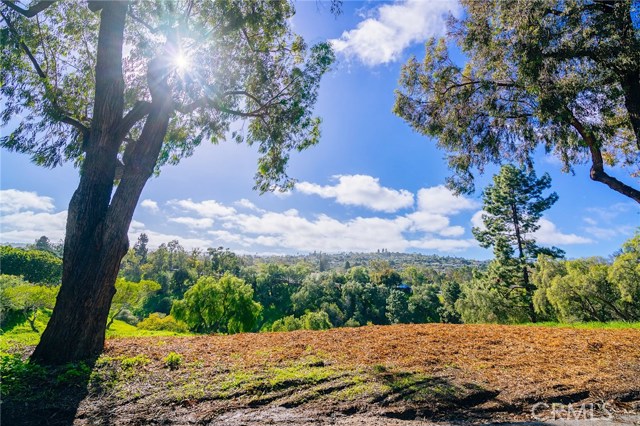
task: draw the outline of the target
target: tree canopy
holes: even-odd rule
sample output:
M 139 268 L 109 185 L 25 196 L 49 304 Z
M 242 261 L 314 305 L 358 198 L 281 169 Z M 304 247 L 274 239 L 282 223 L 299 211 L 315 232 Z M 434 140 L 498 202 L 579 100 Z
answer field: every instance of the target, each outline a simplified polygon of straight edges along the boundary
M 150 112 L 153 96 L 163 89 L 170 96 L 169 121 L 156 167 L 177 163 L 203 141 L 218 142 L 227 138 L 258 144 L 261 156 L 255 183 L 261 191 L 290 186 L 285 170 L 289 150 L 303 150 L 318 141 L 320 120 L 312 116 L 319 80 L 334 60 L 329 44 L 323 43 L 310 47 L 290 30 L 289 20 L 295 11 L 293 4 L 286 1 L 257 1 L 247 2 L 186 0 L 166 3 L 134 2 L 129 4 L 122 43 L 126 46 L 122 66 L 124 95 L 122 101 L 126 114 L 118 127 L 120 160 L 126 165 L 139 144 L 146 118 Z M 11 119 L 21 123 L 0 139 L 0 145 L 11 150 L 28 153 L 37 164 L 54 166 L 68 160 L 82 164 L 95 111 L 97 52 L 100 17 L 90 9 L 99 10 L 99 2 L 89 2 L 89 8 L 66 2 L 38 2 L 37 19 L 28 19 L 15 3 L 6 1 L 0 10 L 5 25 L 0 38 L 2 95 L 5 108 L 2 114 L 2 124 L 7 125 Z M 246 126 L 230 126 L 239 119 L 248 119 Z
M 472 192 L 475 170 L 482 172 L 489 163 L 515 162 L 532 167 L 534 154 L 539 146 L 562 161 L 567 172 L 577 164 L 590 163 L 590 178 L 640 203 L 640 190 L 610 175 L 606 167 L 620 166 L 628 168 L 632 176 L 637 176 L 640 157 L 640 29 L 634 26 L 631 15 L 638 12 L 631 0 L 612 1 L 552 0 L 534 1 L 500 0 L 483 1 L 461 0 L 466 12 L 461 20 L 451 19 L 448 36 L 444 39 L 431 39 L 426 44 L 426 54 L 422 62 L 412 57 L 402 69 L 394 111 L 420 133 L 437 139 L 437 144 L 447 152 L 449 165 L 455 174 L 449 180 L 449 186 L 464 192 Z M 462 66 L 452 58 L 453 44 L 469 59 Z

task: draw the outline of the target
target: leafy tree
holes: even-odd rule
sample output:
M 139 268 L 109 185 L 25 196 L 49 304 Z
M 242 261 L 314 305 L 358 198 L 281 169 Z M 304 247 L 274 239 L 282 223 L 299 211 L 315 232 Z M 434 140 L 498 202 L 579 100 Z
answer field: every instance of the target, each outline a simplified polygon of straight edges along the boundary
M 393 289 L 389 293 L 389 295 L 386 301 L 386 317 L 391 324 L 406 323 L 410 322 L 411 318 L 408 305 L 408 298 L 407 294 L 401 291 Z
M 3 125 L 18 123 L 10 132 L 3 132 L 0 145 L 11 150 L 29 154 L 35 163 L 51 167 L 68 160 L 80 166 L 80 181 L 68 207 L 62 287 L 51 320 L 31 358 L 43 363 L 62 363 L 91 357 L 103 350 L 105 328 L 120 262 L 128 248 L 127 232 L 136 206 L 146 182 L 161 165 L 177 163 L 204 141 L 218 142 L 226 137 L 232 123 L 240 119 L 248 120 L 243 132 L 232 132 L 233 139 L 256 145 L 260 156 L 255 182 L 260 192 L 292 186 L 284 171 L 291 150 L 305 150 L 319 141 L 320 120 L 311 116 L 320 79 L 334 61 L 331 49 L 325 42 L 310 48 L 290 30 L 290 20 L 295 8 L 287 1 L 232 2 L 207 0 L 158 3 L 88 1 L 86 7 L 68 1 L 37 2 L 26 10 L 16 2 L 4 1 L 0 7 L 3 26 L 0 42 L 0 78 L 4 110 L 1 116 Z
M 452 323 L 456 324 L 461 322 L 460 316 L 455 307 L 456 301 L 460 298 L 461 290 L 459 283 L 456 281 L 448 280 L 443 283 L 441 288 L 442 298 L 442 305 L 438 310 L 441 321 L 445 323 Z
M 595 258 L 589 259 L 580 259 L 564 262 L 564 268 L 559 270 L 560 274 L 554 277 L 546 293 L 548 300 L 557 313 L 559 319 L 564 322 L 589 321 L 632 320 L 625 312 L 618 287 L 608 282 L 609 265 L 603 259 Z
M 227 272 L 237 276 L 239 275 L 242 264 L 242 260 L 234 253 L 227 248 L 220 247 L 216 248 L 208 248 L 207 251 L 211 263 L 211 270 L 216 274 L 222 275 Z
M 438 296 L 438 291 L 439 289 L 436 285 L 428 284 L 412 286 L 412 293 L 408 299 L 408 308 L 410 315 L 410 322 L 415 323 L 421 323 L 440 322 L 440 309 L 442 306 Z
M 298 330 L 303 328 L 303 324 L 301 320 L 297 318 L 293 315 L 290 315 L 274 321 L 271 327 L 271 331 L 277 332 L 286 331 L 291 331 Z
M 29 284 L 27 285 L 13 286 L 6 289 L 3 296 L 8 302 L 8 306 L 15 310 L 19 310 L 24 312 L 32 330 L 35 332 L 40 332 L 36 326 L 37 313 L 42 309 L 52 309 L 55 303 L 55 300 L 59 290 L 58 286 L 54 287 L 41 285 L 33 285 Z
M 29 246 L 29 248 L 36 250 L 51 252 L 62 259 L 63 243 L 52 243 L 47 236 L 42 236 L 38 238 L 32 246 Z
M 555 257 L 563 256 L 563 252 L 556 248 L 543 248 L 536 244 L 533 233 L 539 229 L 539 221 L 544 211 L 548 209 L 559 199 L 555 192 L 543 198 L 542 193 L 551 186 L 551 180 L 548 174 L 538 179 L 534 171 L 528 173 L 511 165 L 505 165 L 494 178 L 492 185 L 488 185 L 483 194 L 483 207 L 485 212 L 482 216 L 484 229 L 473 227 L 472 232 L 483 248 L 493 247 L 495 259 L 487 277 L 497 289 L 503 292 L 504 296 L 516 300 L 516 304 L 526 306 L 531 321 L 535 322 L 537 318 L 533 302 L 535 287 L 530 279 L 530 270 L 532 262 L 540 253 Z
M 139 282 L 132 282 L 118 277 L 115 285 L 116 293 L 113 297 L 107 325 L 107 330 L 112 325 L 116 317 L 125 310 L 130 311 L 139 305 L 147 297 L 154 292 L 160 290 L 160 285 L 156 282 L 148 280 L 144 280 Z
M 332 274 L 322 273 L 312 273 L 304 279 L 299 289 L 291 295 L 291 301 L 294 313 L 301 315 L 307 311 L 316 311 L 321 310 L 323 305 L 338 301 L 340 297 L 340 288 L 333 280 Z
M 303 328 L 307 330 L 324 330 L 332 328 L 334 326 L 331 322 L 327 313 L 323 311 L 317 311 L 315 312 L 308 312 L 303 315 L 300 319 L 303 325 Z
M 28 250 L 6 246 L 0 246 L 0 269 L 2 274 L 22 276 L 26 280 L 32 283 L 38 283 L 55 284 L 59 283 L 62 275 L 62 261 L 54 254 L 48 251 L 34 250 Z
M 567 172 L 576 164 L 591 163 L 590 178 L 640 203 L 640 191 L 608 174 L 605 167 L 617 165 L 628 166 L 632 174 L 636 173 L 640 154 L 640 29 L 632 23 L 632 14 L 638 12 L 633 0 L 606 1 L 560 0 L 527 1 L 507 0 L 462 0 L 465 11 L 461 20 L 452 20 L 447 38 L 439 40 L 431 39 L 426 44 L 426 54 L 422 63 L 412 57 L 403 68 L 394 111 L 420 133 L 437 139 L 437 145 L 448 152 L 449 165 L 456 175 L 449 180 L 450 186 L 465 192 L 473 190 L 474 168 L 481 172 L 488 163 L 515 162 L 531 166 L 536 149 L 539 145 L 562 161 Z M 463 67 L 450 58 L 448 43 L 455 44 L 469 60 Z
M 138 238 L 138 239 L 134 245 L 133 249 L 135 253 L 139 258 L 141 263 L 146 263 L 148 253 L 148 249 L 147 245 L 149 241 L 149 239 L 146 233 L 141 233 Z
M 455 303 L 455 308 L 464 323 L 511 323 L 526 322 L 527 315 L 518 315 L 521 311 L 516 308 L 514 300 L 506 297 L 504 293 L 500 291 L 486 279 L 482 276 L 479 276 L 461 285 L 461 293 L 459 298 Z
M 195 332 L 211 332 L 234 333 L 252 330 L 256 324 L 262 309 L 261 305 L 253 300 L 253 289 L 242 280 L 226 273 L 222 278 L 204 277 L 200 278 L 195 285 L 186 292 L 183 300 L 175 302 L 170 314 L 178 320 L 183 321 Z
M 609 270 L 608 277 L 609 281 L 618 287 L 621 298 L 621 308 L 629 318 L 640 319 L 640 230 L 623 245 L 622 251 L 615 259 Z

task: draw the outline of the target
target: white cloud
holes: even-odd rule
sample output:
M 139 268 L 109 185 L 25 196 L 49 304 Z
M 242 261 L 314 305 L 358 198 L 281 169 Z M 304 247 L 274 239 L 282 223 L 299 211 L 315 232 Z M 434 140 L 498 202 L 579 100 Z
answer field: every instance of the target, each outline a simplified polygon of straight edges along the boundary
M 177 207 L 183 210 L 196 212 L 198 214 L 203 217 L 210 218 L 230 216 L 236 213 L 236 209 L 221 204 L 214 200 L 207 200 L 200 202 L 194 202 L 190 198 L 185 200 L 172 200 L 168 202 L 169 204 Z
M 470 221 L 473 227 L 479 228 L 481 230 L 485 230 L 486 228 L 482 216 L 488 214 L 484 210 L 480 210 L 475 213 L 471 217 Z
M 200 249 L 213 246 L 212 241 L 204 239 L 194 238 L 185 238 L 184 236 L 171 234 L 166 234 L 147 229 L 144 229 L 134 233 L 130 231 L 128 235 L 130 241 L 136 241 L 140 232 L 144 232 L 148 236 L 149 240 L 148 244 L 150 248 L 156 248 L 162 244 L 166 244 L 174 240 L 178 240 L 181 245 L 187 250 L 199 248 Z
M 534 234 L 536 241 L 542 244 L 555 245 L 589 244 L 593 242 L 591 239 L 579 236 L 575 234 L 566 234 L 559 231 L 554 223 L 545 218 L 541 218 L 539 221 L 540 228 Z
M 334 177 L 339 181 L 336 185 L 330 186 L 323 186 L 313 183 L 305 182 L 301 182 L 296 185 L 296 190 L 302 193 L 318 195 L 323 198 L 335 198 L 339 204 L 361 206 L 366 207 L 373 210 L 387 212 L 394 212 L 400 209 L 409 207 L 413 205 L 414 199 L 412 192 L 404 190 L 397 190 L 384 187 L 379 184 L 379 179 L 365 175 L 339 175 Z
M 54 209 L 53 199 L 51 197 L 41 196 L 34 192 L 22 191 L 14 189 L 8 189 L 6 190 L 0 190 L 0 212 L 5 213 L 13 213 L 24 210 L 38 210 L 50 212 Z
M 181 217 L 176 217 L 174 218 L 168 218 L 169 221 L 185 225 L 190 228 L 197 229 L 204 229 L 212 227 L 214 223 L 214 220 L 210 218 L 203 218 Z
M 332 45 L 336 51 L 342 53 L 348 57 L 357 57 L 366 65 L 371 66 L 388 63 L 399 59 L 404 49 L 418 42 L 422 42 L 430 37 L 444 35 L 446 28 L 445 20 L 448 13 L 459 14 L 461 8 L 456 0 L 439 0 L 435 1 L 419 0 L 407 0 L 379 6 L 373 16 L 360 22 L 355 29 L 343 32 L 340 38 L 331 40 Z
M 156 213 L 159 211 L 159 207 L 157 202 L 150 199 L 144 199 L 140 204 L 141 207 L 145 208 L 154 213 Z
M 622 224 L 618 217 L 623 214 L 626 214 L 635 210 L 640 214 L 637 204 L 632 202 L 623 202 L 614 204 L 607 208 L 587 208 L 589 216 L 583 217 L 583 221 L 589 226 L 583 227 L 587 233 L 598 239 L 607 240 L 617 237 L 628 237 L 634 234 L 636 227 L 630 225 Z
M 474 209 L 478 207 L 478 202 L 462 196 L 458 196 L 441 184 L 440 186 L 420 189 L 418 192 L 418 208 L 420 211 L 444 215 L 451 215 L 456 214 L 464 210 Z
M 251 210 L 258 212 L 265 212 L 265 210 L 257 207 L 256 205 L 249 200 L 244 198 L 239 200 L 234 203 L 236 206 Z
M 0 235 L 1 242 L 22 243 L 33 243 L 35 239 L 45 235 L 51 240 L 56 241 L 64 238 L 65 228 L 67 216 L 67 210 L 56 213 L 48 213 L 44 212 L 36 213 L 31 211 L 21 212 L 0 216 L 0 227 L 2 231 Z

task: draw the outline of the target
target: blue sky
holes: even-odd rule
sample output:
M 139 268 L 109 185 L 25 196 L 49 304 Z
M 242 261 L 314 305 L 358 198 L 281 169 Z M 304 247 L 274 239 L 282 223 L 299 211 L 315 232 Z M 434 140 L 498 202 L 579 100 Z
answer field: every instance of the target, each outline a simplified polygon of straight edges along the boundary
M 456 198 L 442 186 L 448 173 L 444 153 L 435 148 L 435 143 L 417 134 L 391 112 L 400 67 L 412 53 L 422 58 L 424 41 L 428 36 L 444 34 L 444 12 L 460 13 L 456 2 L 411 0 L 392 3 L 374 2 L 345 2 L 343 14 L 336 19 L 314 1 L 298 2 L 293 26 L 310 44 L 332 39 L 339 55 L 334 70 L 323 79 L 316 111 L 323 119 L 321 144 L 291 156 L 289 174 L 300 181 L 293 193 L 259 195 L 252 190 L 257 157 L 256 149 L 230 142 L 199 147 L 193 156 L 163 170 L 160 176 L 149 181 L 142 195 L 130 232 L 131 239 L 146 231 L 153 246 L 177 238 L 186 247 L 225 246 L 242 253 L 303 253 L 316 250 L 330 252 L 391 250 L 455 255 L 482 259 L 491 257 L 490 251 L 479 248 L 471 236 L 471 227 L 477 222 L 481 208 L 480 192 L 497 168 L 492 168 L 478 178 L 476 195 Z M 553 177 L 553 189 L 561 198 L 546 214 L 537 237 L 540 242 L 564 249 L 569 257 L 610 255 L 640 226 L 640 207 L 631 200 L 588 178 L 588 166 L 575 167 L 575 175 L 561 173 L 559 162 L 540 153 L 535 164 L 538 175 L 547 172 Z M 51 170 L 33 166 L 25 155 L 1 151 L 2 242 L 31 242 L 42 234 L 56 240 L 63 237 L 67 205 L 79 179 L 71 164 Z M 636 185 L 624 170 L 614 170 L 613 174 Z

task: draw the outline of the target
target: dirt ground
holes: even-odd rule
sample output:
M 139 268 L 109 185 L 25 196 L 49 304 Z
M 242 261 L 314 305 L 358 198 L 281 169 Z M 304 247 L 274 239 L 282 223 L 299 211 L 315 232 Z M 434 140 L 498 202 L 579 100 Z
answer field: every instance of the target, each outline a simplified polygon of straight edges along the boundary
M 519 326 L 425 324 L 344 328 L 331 330 L 213 336 L 111 339 L 84 382 L 59 385 L 44 398 L 13 398 L 3 402 L 3 418 L 15 424 L 142 425 L 146 424 L 259 425 L 365 425 L 542 424 L 640 425 L 640 330 L 596 330 Z M 181 363 L 174 369 L 167 368 L 166 357 L 171 351 L 180 355 Z

